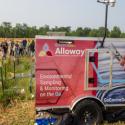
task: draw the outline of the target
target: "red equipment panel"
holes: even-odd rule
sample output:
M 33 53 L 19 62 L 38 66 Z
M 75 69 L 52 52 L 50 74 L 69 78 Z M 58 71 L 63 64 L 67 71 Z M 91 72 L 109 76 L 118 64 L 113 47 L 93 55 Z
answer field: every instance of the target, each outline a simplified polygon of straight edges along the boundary
M 49 39 L 43 37 L 39 38 L 36 38 L 36 48 L 35 46 L 36 52 L 36 107 L 47 109 L 47 108 L 58 107 L 70 107 L 75 101 L 84 96 L 91 96 L 96 94 L 96 91 L 88 91 L 84 89 L 85 77 L 85 50 L 88 49 L 94 49 L 96 45 L 96 41 L 89 40 L 75 39 L 68 39 L 66 36 L 64 39 L 48 38 Z M 95 79 L 97 78 L 96 74 L 90 63 L 89 74 L 89 75 Z M 97 85 L 97 80 L 95 80 L 93 84 L 90 85 L 96 87 Z M 97 59 L 94 63 L 97 65 L 98 60 Z M 97 57 L 97 53 L 93 56 Z

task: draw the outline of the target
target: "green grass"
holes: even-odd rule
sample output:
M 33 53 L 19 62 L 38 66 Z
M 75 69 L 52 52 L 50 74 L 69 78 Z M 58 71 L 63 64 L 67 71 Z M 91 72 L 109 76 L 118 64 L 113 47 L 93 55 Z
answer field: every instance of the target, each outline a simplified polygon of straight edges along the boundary
M 33 92 L 34 90 L 34 84 L 35 82 L 33 80 L 31 81 L 31 78 L 19 78 L 13 79 L 14 75 L 14 63 L 12 59 L 7 59 L 6 63 L 3 63 L 2 71 L 3 75 L 4 89 L 4 96 L 2 92 L 2 87 L 0 83 L 0 100 L 4 102 L 9 99 L 9 100 L 18 99 L 16 98 L 21 99 L 29 99 L 31 98 L 31 94 L 29 90 L 30 84 L 32 81 L 33 87 Z M 32 65 L 33 65 L 30 57 L 24 57 L 19 59 L 19 62 L 15 61 L 15 70 L 16 74 L 24 73 L 28 74 L 32 72 L 31 71 Z M 22 89 L 24 89 L 24 93 L 22 94 L 20 94 Z M 5 70 L 6 72 L 6 78 L 5 75 Z M 5 69 L 6 66 L 6 71 Z

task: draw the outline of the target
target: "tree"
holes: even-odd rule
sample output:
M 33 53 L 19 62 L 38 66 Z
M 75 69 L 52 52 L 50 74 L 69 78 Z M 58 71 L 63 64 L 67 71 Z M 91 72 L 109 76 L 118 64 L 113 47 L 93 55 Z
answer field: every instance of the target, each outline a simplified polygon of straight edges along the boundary
M 84 34 L 82 27 L 78 27 L 76 30 L 76 35 L 79 36 L 83 36 Z
M 22 24 L 19 23 L 18 22 L 14 28 L 14 31 L 15 37 L 19 37 L 20 38 L 24 36 L 23 29 L 23 28 Z
M 121 34 L 121 31 L 119 27 L 115 26 L 114 25 L 113 29 L 110 34 L 110 37 L 115 38 L 120 38 Z
M 2 36 L 5 37 L 11 37 L 11 31 L 12 27 L 10 22 L 3 22 L 1 25 L 2 32 Z
M 125 38 L 125 33 L 121 33 L 120 37 L 123 38 Z
M 5 37 L 5 33 L 4 28 L 3 26 L 0 26 L 0 37 L 3 37 L 1 38 Z
M 56 26 L 50 30 L 53 32 L 65 32 L 67 34 L 65 35 L 70 35 L 71 29 L 71 27 L 60 27 Z
M 87 27 L 86 26 L 83 30 L 83 36 L 88 37 L 90 32 L 91 32 L 91 28 Z
M 74 30 L 70 32 L 69 35 L 70 36 L 77 36 L 76 31 L 74 31 Z
M 46 35 L 49 30 L 50 32 L 50 27 L 47 25 L 42 26 L 44 27 L 41 27 L 40 33 L 41 31 L 42 35 Z M 39 31 L 39 30 L 38 29 L 38 31 Z M 43 31 L 42 32 L 42 30 L 43 30 Z
M 30 37 L 33 38 L 37 35 L 38 35 L 38 31 L 36 26 L 34 26 L 30 28 Z
M 89 34 L 90 37 L 98 37 L 98 29 L 92 29 Z
M 0 37 L 5 37 L 3 38 L 8 37 L 13 38 L 17 37 L 18 38 L 23 38 L 25 37 L 30 38 L 30 37 L 34 38 L 36 34 L 37 35 L 44 35 L 48 34 L 46 33 L 50 31 L 59 32 L 64 32 L 67 34 L 65 35 L 72 36 L 76 36 L 93 37 L 103 37 L 105 32 L 105 28 L 104 27 L 100 27 L 97 29 L 92 29 L 88 27 L 82 28 L 84 27 L 79 27 L 75 30 L 71 30 L 71 27 L 70 26 L 64 27 L 60 27 L 56 26 L 53 28 L 51 28 L 47 25 L 42 26 L 37 28 L 36 26 L 28 26 L 28 25 L 24 23 L 22 24 L 18 23 L 14 26 L 12 26 L 10 22 L 3 22 L 0 26 Z M 112 30 L 111 29 L 111 33 L 107 28 L 107 37 L 111 37 L 118 38 L 118 37 L 125 38 L 125 33 L 122 33 L 119 27 L 115 26 L 114 26 Z

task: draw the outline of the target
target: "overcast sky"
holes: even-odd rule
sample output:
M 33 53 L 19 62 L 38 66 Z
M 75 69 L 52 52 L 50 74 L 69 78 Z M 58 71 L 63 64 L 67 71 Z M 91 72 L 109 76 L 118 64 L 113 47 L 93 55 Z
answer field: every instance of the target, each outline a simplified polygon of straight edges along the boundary
M 104 25 L 104 16 L 105 8 L 103 4 L 100 4 L 96 2 L 98 0 L 0 0 L 0 23 L 4 21 L 7 21 L 13 23 L 11 24 L 20 23 L 26 23 L 31 26 L 34 25 L 38 26 L 42 26 L 46 24 L 50 25 L 51 27 L 58 26 L 71 26 L 73 29 L 77 27 L 86 27 L 97 28 Z M 114 8 L 110 7 L 109 11 L 109 15 L 108 26 L 110 29 L 115 25 L 119 26 L 123 32 L 124 30 L 125 32 L 125 0 L 117 0 L 117 4 Z

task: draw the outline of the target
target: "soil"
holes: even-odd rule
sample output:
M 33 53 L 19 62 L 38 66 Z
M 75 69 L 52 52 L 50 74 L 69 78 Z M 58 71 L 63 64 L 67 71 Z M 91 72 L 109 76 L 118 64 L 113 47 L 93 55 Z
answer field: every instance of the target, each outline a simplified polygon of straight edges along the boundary
M 35 112 L 34 107 L 34 101 L 25 101 L 27 102 L 23 101 L 25 102 L 20 102 L 14 103 L 10 105 L 6 108 L 2 108 L 2 105 L 0 105 L 0 125 L 33 125 L 34 123 L 34 113 L 35 115 L 34 110 Z

